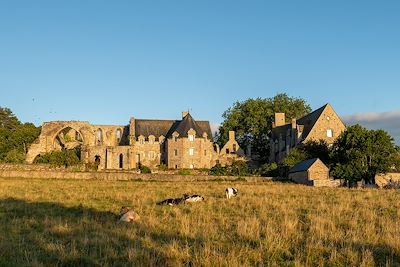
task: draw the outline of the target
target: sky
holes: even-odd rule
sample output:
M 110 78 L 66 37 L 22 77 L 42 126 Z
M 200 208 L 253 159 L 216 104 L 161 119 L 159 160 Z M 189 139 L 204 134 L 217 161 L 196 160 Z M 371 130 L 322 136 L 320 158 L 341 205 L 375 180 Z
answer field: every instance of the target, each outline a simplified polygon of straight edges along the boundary
M 98 124 L 126 125 L 131 117 L 146 119 L 180 119 L 182 111 L 189 110 L 196 120 L 208 120 L 215 126 L 223 121 L 222 114 L 237 101 L 260 97 L 267 98 L 282 93 L 305 99 L 314 110 L 329 102 L 347 124 L 359 123 L 368 128 L 384 128 L 400 143 L 400 1 L 305 1 L 205 1 L 106 1 L 74 0 L 62 1 L 0 0 L 0 106 L 10 108 L 21 121 L 40 125 L 44 122 L 58 120 L 78 120 Z

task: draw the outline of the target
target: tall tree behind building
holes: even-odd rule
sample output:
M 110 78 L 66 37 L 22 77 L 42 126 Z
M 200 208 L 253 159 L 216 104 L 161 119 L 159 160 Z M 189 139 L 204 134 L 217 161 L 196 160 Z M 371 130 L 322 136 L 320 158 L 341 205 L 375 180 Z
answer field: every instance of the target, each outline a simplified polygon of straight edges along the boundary
M 288 123 L 292 118 L 299 118 L 312 111 L 310 107 L 304 99 L 291 97 L 286 94 L 278 94 L 271 98 L 266 98 L 248 99 L 242 102 L 237 102 L 222 114 L 224 120 L 222 124 L 219 128 L 219 132 L 216 138 L 216 142 L 221 146 L 228 140 L 228 135 L 230 130 L 236 131 L 236 137 L 239 144 L 245 151 L 250 144 L 251 147 L 251 153 L 258 156 L 260 162 L 267 162 L 269 154 L 269 141 L 268 137 L 272 128 L 272 123 L 274 119 L 274 114 L 278 112 L 284 112 Z

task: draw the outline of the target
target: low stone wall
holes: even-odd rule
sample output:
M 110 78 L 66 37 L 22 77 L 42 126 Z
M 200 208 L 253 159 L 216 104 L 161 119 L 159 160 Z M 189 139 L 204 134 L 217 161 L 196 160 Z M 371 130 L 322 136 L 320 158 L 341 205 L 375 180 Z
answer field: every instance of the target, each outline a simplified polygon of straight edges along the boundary
M 343 181 L 336 179 L 338 180 L 328 179 L 324 179 L 322 180 L 313 180 L 313 186 L 316 187 L 337 187 L 341 186 L 342 182 Z
M 376 185 L 380 188 L 382 188 L 390 184 L 391 183 L 400 183 L 400 173 L 388 173 L 386 174 L 377 174 L 375 177 L 375 181 Z
M 194 175 L 183 175 L 162 173 L 150 174 L 139 174 L 132 171 L 95 171 L 91 172 L 83 171 L 74 171 L 63 168 L 55 169 L 49 168 L 48 166 L 34 165 L 22 165 L 0 164 L 0 177 L 7 178 L 18 178 L 41 179 L 81 179 L 86 180 L 90 179 L 107 180 L 132 180 L 155 181 L 211 181 L 215 180 L 222 181 L 234 181 L 239 179 L 249 181 L 269 181 L 273 178 L 263 177 L 246 177 L 224 176 Z

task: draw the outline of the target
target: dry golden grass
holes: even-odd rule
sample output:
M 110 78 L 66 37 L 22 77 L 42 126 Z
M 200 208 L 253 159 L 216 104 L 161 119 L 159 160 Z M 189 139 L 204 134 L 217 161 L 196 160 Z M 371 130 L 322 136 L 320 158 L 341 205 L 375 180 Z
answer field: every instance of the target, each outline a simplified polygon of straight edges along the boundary
M 296 185 L 264 182 L 155 182 L 56 180 L 0 179 L 0 266 L 306 266 L 400 266 L 400 224 L 399 219 L 400 193 L 396 191 L 313 188 Z M 179 197 L 184 193 L 202 194 L 207 200 L 203 203 L 193 203 L 176 207 L 156 206 L 155 202 L 171 197 Z M 139 224 L 117 224 L 117 215 L 121 206 L 130 205 L 142 217 Z M 239 188 L 239 196 L 230 200 L 224 199 L 224 188 L 231 186 Z

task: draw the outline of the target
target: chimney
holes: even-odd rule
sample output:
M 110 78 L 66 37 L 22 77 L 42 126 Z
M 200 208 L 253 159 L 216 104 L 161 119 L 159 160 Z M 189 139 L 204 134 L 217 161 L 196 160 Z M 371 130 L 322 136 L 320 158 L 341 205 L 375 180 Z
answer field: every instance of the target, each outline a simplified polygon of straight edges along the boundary
M 229 131 L 229 139 L 230 141 L 234 141 L 235 139 L 235 131 Z
M 292 129 L 296 129 L 297 127 L 297 123 L 296 119 L 292 119 L 291 123 L 291 127 Z
M 184 111 L 183 113 L 182 111 L 182 119 L 187 116 L 185 115 L 188 115 L 190 113 L 188 111 Z
M 285 125 L 285 113 L 275 113 L 275 121 L 274 126 L 277 127 L 284 125 Z

